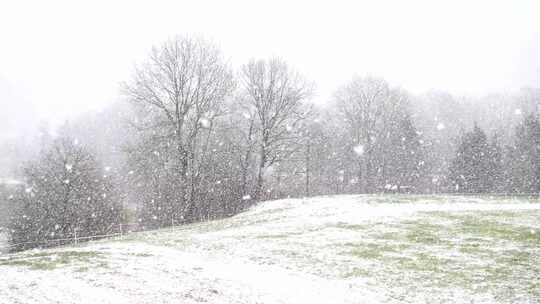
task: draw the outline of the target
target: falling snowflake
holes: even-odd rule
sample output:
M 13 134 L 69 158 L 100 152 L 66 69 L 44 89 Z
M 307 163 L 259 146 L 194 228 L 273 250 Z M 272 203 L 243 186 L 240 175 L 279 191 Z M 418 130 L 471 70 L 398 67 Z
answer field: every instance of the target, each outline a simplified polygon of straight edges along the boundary
M 515 108 L 514 114 L 517 115 L 521 115 L 522 114 L 522 110 L 518 108 L 516 110 Z
M 353 148 L 353 149 L 355 153 L 359 156 L 362 156 L 364 153 L 364 146 L 362 145 L 358 145 Z
M 246 195 L 245 195 L 241 198 L 244 200 L 250 200 L 251 198 L 252 197 L 248 194 Z
M 209 128 L 210 126 L 210 122 L 209 120 L 205 118 L 201 118 L 199 121 L 200 125 L 204 128 Z
M 445 125 L 442 123 L 438 123 L 436 127 L 437 129 L 437 130 L 441 131 L 441 130 L 445 129 Z

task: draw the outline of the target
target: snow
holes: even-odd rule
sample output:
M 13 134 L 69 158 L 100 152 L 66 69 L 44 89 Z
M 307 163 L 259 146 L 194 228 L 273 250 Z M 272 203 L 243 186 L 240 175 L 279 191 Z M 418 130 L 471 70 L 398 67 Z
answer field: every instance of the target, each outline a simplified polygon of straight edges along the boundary
M 200 125 L 204 128 L 210 128 L 210 122 L 209 120 L 205 118 L 201 118 L 199 121 Z
M 355 153 L 359 156 L 362 156 L 364 153 L 364 146 L 362 145 L 358 145 L 353 148 L 353 149 Z
M 525 199 L 446 196 L 361 195 L 319 197 L 306 199 L 287 199 L 262 203 L 241 214 L 227 219 L 129 235 L 120 241 L 108 240 L 93 242 L 73 247 L 31 251 L 17 254 L 0 256 L 0 302 L 13 303 L 224 303 L 382 303 L 423 302 L 482 303 L 505 302 L 492 294 L 493 290 L 475 289 L 464 289 L 458 286 L 433 289 L 421 289 L 421 280 L 413 280 L 404 273 L 396 272 L 396 278 L 402 277 L 400 286 L 386 285 L 384 278 L 394 275 L 391 266 L 366 259 L 354 259 L 344 254 L 349 245 L 372 241 L 384 241 L 371 236 L 374 232 L 395 234 L 398 226 L 405 227 L 418 218 L 424 220 L 442 212 L 458 215 L 482 212 L 526 212 L 530 217 L 503 217 L 509 223 L 515 220 L 533 234 L 540 228 L 540 223 L 536 220 L 540 210 L 540 204 Z M 22 266 L 2 266 L 2 261 L 12 258 L 36 260 L 32 255 L 47 255 L 56 262 L 62 261 L 61 256 L 69 252 L 96 253 L 95 258 L 73 259 L 68 263 L 51 270 L 37 270 Z M 423 244 L 418 249 L 454 259 L 464 258 L 461 252 Z M 376 277 L 351 277 L 342 275 L 358 269 L 373 269 Z M 437 220 L 439 225 L 453 227 L 452 223 L 442 217 Z M 493 248 L 504 246 L 499 242 L 493 242 Z M 521 302 L 528 303 L 527 295 L 522 295 Z M 411 254 L 407 252 L 397 252 L 398 256 Z M 366 231 L 357 231 L 364 226 L 368 227 Z M 482 261 L 472 260 L 470 266 Z M 513 302 L 520 302 L 517 295 Z
M 23 183 L 24 182 L 15 179 L 7 178 L 0 178 L 0 185 L 4 184 L 5 185 L 22 185 Z
M 442 123 L 438 123 L 436 127 L 438 131 L 441 131 L 445 129 L 445 125 Z

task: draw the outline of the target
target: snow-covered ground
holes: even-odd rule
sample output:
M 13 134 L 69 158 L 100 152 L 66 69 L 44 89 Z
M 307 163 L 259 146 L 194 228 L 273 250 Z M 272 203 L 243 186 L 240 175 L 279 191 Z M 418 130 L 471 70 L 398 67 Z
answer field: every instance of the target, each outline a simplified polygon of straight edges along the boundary
M 129 235 L 123 239 L 107 240 L 67 247 L 0 256 L 0 303 L 300 303 L 540 303 L 540 202 L 536 199 L 519 198 L 513 199 L 467 197 L 386 195 L 382 196 L 334 196 L 265 202 L 248 211 L 228 219 Z

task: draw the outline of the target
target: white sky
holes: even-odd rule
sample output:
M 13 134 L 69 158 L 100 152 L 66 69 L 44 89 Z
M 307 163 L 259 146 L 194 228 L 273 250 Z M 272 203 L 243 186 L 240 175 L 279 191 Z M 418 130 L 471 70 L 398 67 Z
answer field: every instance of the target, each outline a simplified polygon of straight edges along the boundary
M 481 94 L 488 91 L 515 89 L 525 85 L 540 86 L 540 1 L 455 1 L 275 1 L 42 1 L 0 0 L 0 112 L 26 103 L 34 106 L 36 116 L 59 120 L 71 114 L 98 108 L 118 98 L 118 83 L 128 79 L 134 62 L 144 58 L 151 46 L 175 34 L 201 33 L 217 41 L 234 66 L 238 66 L 252 57 L 276 55 L 283 57 L 317 84 L 319 100 L 326 100 L 335 88 L 355 74 L 375 74 L 416 93 L 435 88 L 460 94 L 465 93 Z

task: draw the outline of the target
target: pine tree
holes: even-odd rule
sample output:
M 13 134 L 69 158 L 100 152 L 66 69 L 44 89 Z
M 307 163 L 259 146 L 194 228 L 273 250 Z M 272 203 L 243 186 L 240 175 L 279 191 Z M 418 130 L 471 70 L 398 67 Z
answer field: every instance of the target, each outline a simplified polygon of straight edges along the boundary
M 517 193 L 540 193 L 540 122 L 536 116 L 532 115 L 528 115 L 516 129 L 514 146 L 510 148 L 509 155 L 511 171 L 511 191 Z
M 396 124 L 395 130 L 391 133 L 389 145 L 385 148 L 388 160 L 385 165 L 385 174 L 386 176 L 385 187 L 393 187 L 397 190 L 410 192 L 415 190 L 423 171 L 424 162 L 420 136 L 416 130 L 409 115 L 405 114 Z
M 499 192 L 504 192 L 506 187 L 505 186 L 505 172 L 503 156 L 503 151 L 501 146 L 499 142 L 499 138 L 496 133 L 492 138 L 489 148 L 488 152 L 488 176 L 487 176 L 489 184 L 488 187 L 490 191 Z
M 493 165 L 491 159 L 492 153 L 492 149 L 488 142 L 486 134 L 475 124 L 473 130 L 463 135 L 455 157 L 450 166 L 450 174 L 449 178 L 451 185 L 456 192 L 471 193 L 480 193 L 493 191 L 494 179 L 491 175 Z

